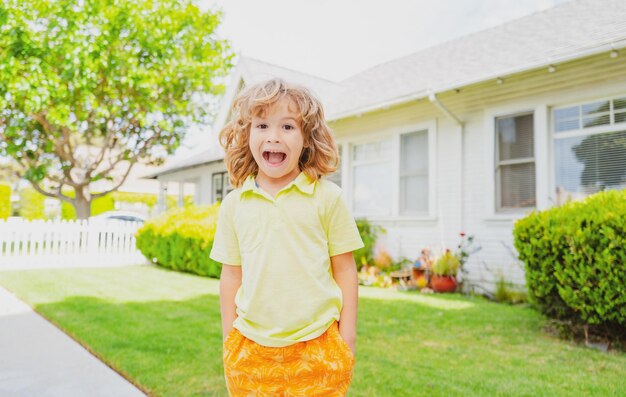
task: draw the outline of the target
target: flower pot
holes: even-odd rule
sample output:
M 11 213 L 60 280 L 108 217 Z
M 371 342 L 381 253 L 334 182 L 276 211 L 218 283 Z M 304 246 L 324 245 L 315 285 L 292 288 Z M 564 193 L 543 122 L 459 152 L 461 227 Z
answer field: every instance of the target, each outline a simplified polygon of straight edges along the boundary
M 446 276 L 432 275 L 431 280 L 431 286 L 434 291 L 439 292 L 454 292 L 457 287 L 457 279 L 453 276 Z
M 414 280 L 418 280 L 419 278 L 424 276 L 425 272 L 426 271 L 422 268 L 413 267 L 412 270 L 412 279 Z

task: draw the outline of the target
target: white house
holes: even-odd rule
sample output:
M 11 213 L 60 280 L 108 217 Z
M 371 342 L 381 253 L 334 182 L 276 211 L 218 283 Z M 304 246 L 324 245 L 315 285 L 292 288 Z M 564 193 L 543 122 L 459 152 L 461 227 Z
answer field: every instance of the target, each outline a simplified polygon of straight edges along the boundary
M 246 84 L 276 76 L 309 86 L 322 98 L 342 155 L 341 172 L 331 177 L 341 185 L 356 217 L 365 217 L 388 230 L 382 242 L 394 257 L 416 258 L 423 247 L 457 247 L 460 231 L 474 236 L 481 250 L 472 255 L 468 263 L 469 279 L 490 290 L 499 276 L 518 284 L 524 283 L 523 270 L 515 258 L 512 233 L 514 221 L 535 209 L 546 209 L 570 197 L 579 198 L 603 189 L 626 189 L 626 2 L 622 0 L 575 0 L 556 7 L 376 66 L 341 82 L 332 82 L 242 57 L 238 63 L 215 126 L 217 132 L 228 117 L 229 108 L 236 93 Z M 196 183 L 198 204 L 219 200 L 228 189 L 222 151 L 214 141 L 210 151 L 152 177 L 162 181 L 183 181 Z

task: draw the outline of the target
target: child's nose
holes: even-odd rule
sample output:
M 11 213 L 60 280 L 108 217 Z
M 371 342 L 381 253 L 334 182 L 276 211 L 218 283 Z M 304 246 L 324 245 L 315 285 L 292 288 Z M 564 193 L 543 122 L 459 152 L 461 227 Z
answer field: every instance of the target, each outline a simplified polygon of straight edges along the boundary
M 275 128 L 270 128 L 270 131 L 268 135 L 267 136 L 267 141 L 270 142 L 279 142 L 279 131 Z

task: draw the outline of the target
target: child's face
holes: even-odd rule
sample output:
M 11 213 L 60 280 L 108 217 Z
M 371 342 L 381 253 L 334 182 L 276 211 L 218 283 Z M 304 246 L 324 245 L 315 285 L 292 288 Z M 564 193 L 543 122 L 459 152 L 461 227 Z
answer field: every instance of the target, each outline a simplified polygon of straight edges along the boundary
M 262 114 L 252 117 L 250 131 L 249 147 L 259 168 L 259 176 L 268 178 L 277 181 L 289 181 L 296 177 L 300 172 L 298 164 L 304 145 L 304 139 L 299 121 L 299 115 L 295 103 L 288 99 L 282 99 L 265 110 Z

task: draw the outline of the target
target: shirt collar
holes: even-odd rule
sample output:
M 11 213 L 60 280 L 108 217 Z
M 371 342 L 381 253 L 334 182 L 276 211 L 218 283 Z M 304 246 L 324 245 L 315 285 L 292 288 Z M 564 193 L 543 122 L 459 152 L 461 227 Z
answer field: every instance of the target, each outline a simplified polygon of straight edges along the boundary
M 300 174 L 291 182 L 287 185 L 281 189 L 281 191 L 289 189 L 294 184 L 302 193 L 309 194 L 313 194 L 315 185 L 311 180 L 304 172 L 300 172 Z M 255 175 L 251 173 L 245 180 L 242 186 L 242 193 L 248 191 L 257 191 L 260 189 L 256 185 L 255 179 Z

